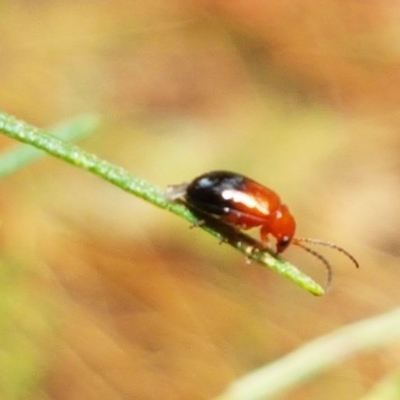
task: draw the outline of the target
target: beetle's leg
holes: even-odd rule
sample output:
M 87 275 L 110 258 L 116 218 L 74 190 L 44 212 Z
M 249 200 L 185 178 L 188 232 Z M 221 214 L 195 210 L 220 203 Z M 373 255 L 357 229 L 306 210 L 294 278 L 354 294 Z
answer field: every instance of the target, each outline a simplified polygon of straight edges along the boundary
M 191 225 L 190 224 L 190 229 L 192 229 L 203 226 L 207 223 L 206 222 L 204 219 L 200 219 L 196 221 Z
M 173 185 L 169 185 L 166 190 L 165 195 L 168 201 L 175 201 L 184 197 L 185 196 L 188 185 L 188 183 L 181 183 L 183 184 Z
M 269 242 L 269 236 L 270 232 L 269 225 L 266 224 L 261 226 L 260 233 L 261 240 L 263 244 L 263 245 L 267 246 Z

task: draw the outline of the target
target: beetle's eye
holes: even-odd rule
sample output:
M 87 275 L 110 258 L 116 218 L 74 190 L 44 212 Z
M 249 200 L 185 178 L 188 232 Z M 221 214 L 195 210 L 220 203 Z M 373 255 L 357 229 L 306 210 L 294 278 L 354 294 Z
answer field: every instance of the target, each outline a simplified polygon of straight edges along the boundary
M 284 251 L 288 246 L 290 244 L 291 238 L 288 236 L 284 236 L 284 237 L 280 239 L 277 243 L 277 252 L 280 253 Z

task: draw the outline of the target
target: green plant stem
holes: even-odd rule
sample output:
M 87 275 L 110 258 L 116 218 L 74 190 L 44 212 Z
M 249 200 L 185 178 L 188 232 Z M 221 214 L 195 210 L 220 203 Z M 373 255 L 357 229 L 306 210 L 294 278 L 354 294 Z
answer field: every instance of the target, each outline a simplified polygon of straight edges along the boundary
M 323 337 L 316 339 L 284 357 L 237 380 L 226 391 L 214 400 L 264 400 L 281 396 L 290 389 L 316 375 L 322 373 L 362 350 L 372 349 L 384 345 L 400 336 L 400 307 L 385 314 L 349 325 Z
M 135 177 L 122 167 L 113 164 L 81 149 L 77 146 L 68 143 L 1 111 L 0 114 L 0 129 L 5 135 L 22 142 L 33 146 L 67 162 L 93 173 L 124 190 L 135 195 L 156 206 L 178 215 L 193 224 L 198 223 L 199 218 L 182 203 L 168 201 L 164 190 L 151 184 L 145 180 Z M 252 251 L 256 248 L 260 248 L 261 244 L 249 236 L 226 227 L 220 227 L 217 222 L 214 227 L 207 224 L 200 227 L 220 240 L 228 243 L 246 255 L 248 259 L 252 260 L 277 272 L 313 294 L 318 296 L 324 294 L 324 289 L 308 276 L 291 264 L 267 251 Z
M 50 129 L 50 133 L 64 140 L 70 141 L 74 141 L 82 139 L 92 133 L 99 125 L 100 119 L 94 115 L 83 115 L 68 121 L 58 124 Z M 15 172 L 34 161 L 45 155 L 45 153 L 31 146 L 20 145 L 2 153 L 0 157 L 0 179 Z

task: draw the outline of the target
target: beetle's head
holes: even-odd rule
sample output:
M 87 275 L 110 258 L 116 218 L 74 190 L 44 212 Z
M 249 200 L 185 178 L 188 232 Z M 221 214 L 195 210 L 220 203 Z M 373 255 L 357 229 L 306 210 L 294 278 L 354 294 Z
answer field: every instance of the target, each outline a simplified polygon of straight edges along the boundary
M 295 232 L 296 227 L 296 223 L 292 215 L 286 205 L 282 205 L 275 213 L 275 217 L 270 225 L 269 230 L 271 235 L 275 237 L 276 241 L 276 249 L 277 253 L 281 253 L 288 247 L 291 242 Z

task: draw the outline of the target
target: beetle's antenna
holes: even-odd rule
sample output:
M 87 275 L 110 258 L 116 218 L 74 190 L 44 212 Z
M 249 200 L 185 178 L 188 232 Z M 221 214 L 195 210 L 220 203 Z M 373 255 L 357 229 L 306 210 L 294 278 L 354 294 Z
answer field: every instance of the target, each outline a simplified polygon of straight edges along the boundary
M 327 279 L 325 289 L 327 291 L 329 290 L 331 286 L 333 273 L 331 265 L 327 259 L 319 253 L 308 247 L 303 244 L 302 241 L 306 241 L 298 238 L 294 238 L 291 243 L 296 245 L 300 247 L 317 258 L 325 265 L 327 272 Z
M 359 268 L 359 264 L 355 257 L 351 255 L 348 251 L 334 243 L 312 238 L 293 238 L 292 243 L 300 246 L 301 247 L 305 247 L 300 245 L 303 242 L 319 245 L 329 247 L 337 250 L 341 252 L 347 256 L 354 264 L 357 268 Z

